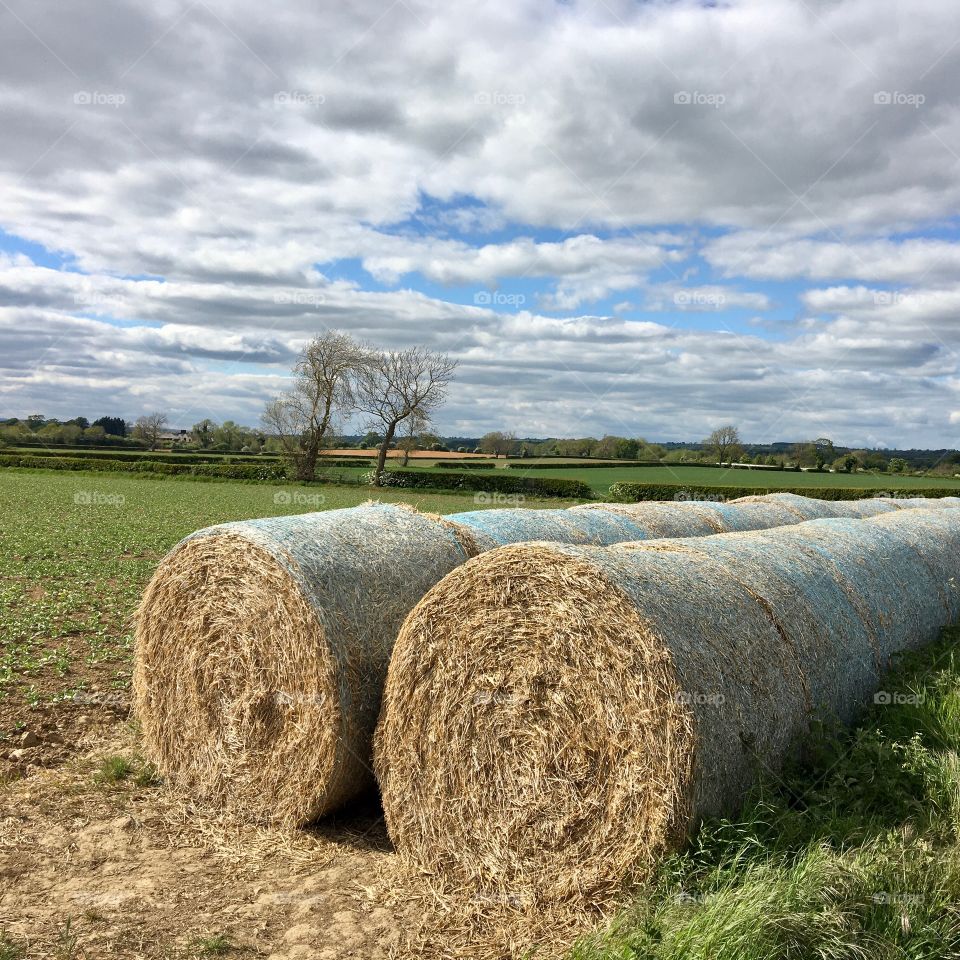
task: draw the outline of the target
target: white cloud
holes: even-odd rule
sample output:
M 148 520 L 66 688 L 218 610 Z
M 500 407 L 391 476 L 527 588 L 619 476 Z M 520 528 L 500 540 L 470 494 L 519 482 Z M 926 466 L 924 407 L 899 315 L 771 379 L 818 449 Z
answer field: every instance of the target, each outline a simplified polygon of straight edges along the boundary
M 955 337 L 960 243 L 911 237 L 934 220 L 947 224 L 960 205 L 960 107 L 955 96 L 960 61 L 953 11 L 940 0 L 917 0 L 908 11 L 881 10 L 870 0 L 752 0 L 544 5 L 534 0 L 494 2 L 470 9 L 416 0 L 390 6 L 368 0 L 337 6 L 285 0 L 265 13 L 250 0 L 163 0 L 149 5 L 117 0 L 80 7 L 46 0 L 11 0 L 0 42 L 0 228 L 46 247 L 89 275 L 39 269 L 21 254 L 0 258 L 0 309 L 4 327 L 0 394 L 5 412 L 75 412 L 97 404 L 128 415 L 187 399 L 218 415 L 252 421 L 305 337 L 333 325 L 390 346 L 424 341 L 463 357 L 458 392 L 446 413 L 450 430 L 514 425 L 539 432 L 637 432 L 694 437 L 719 419 L 737 419 L 747 436 L 775 439 L 819 433 L 943 444 L 944 410 L 956 409 Z M 354 261 L 388 284 L 478 286 L 535 278 L 539 311 L 582 311 L 608 297 L 642 304 L 663 324 L 587 315 L 565 319 L 460 306 L 412 289 L 370 291 Z M 780 294 L 750 289 L 752 281 L 797 278 L 851 283 L 805 294 L 806 323 L 765 338 L 753 331 L 722 333 L 724 309 L 772 310 Z M 922 299 L 881 302 L 882 284 L 909 284 Z
M 823 279 L 845 278 L 886 283 L 960 282 L 960 243 L 918 238 L 901 240 L 860 240 L 853 238 L 845 242 L 805 239 L 772 242 L 766 235 L 742 232 L 711 242 L 703 252 L 709 262 L 729 276 L 745 276 L 757 279 L 782 280 L 796 278 Z

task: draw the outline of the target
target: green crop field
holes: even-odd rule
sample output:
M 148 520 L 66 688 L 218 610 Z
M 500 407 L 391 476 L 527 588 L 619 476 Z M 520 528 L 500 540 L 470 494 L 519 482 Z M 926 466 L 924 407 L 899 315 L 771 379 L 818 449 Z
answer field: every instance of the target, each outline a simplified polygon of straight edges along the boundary
M 829 487 L 886 490 L 922 490 L 926 488 L 956 487 L 960 491 L 960 478 L 918 477 L 866 473 L 856 474 L 804 472 L 773 470 L 724 469 L 696 466 L 621 467 L 578 469 L 574 462 L 568 468 L 510 470 L 517 475 L 545 477 L 561 477 L 583 480 L 599 495 L 605 494 L 613 483 L 622 482 L 665 484 L 677 484 L 693 491 L 725 486 L 750 487 L 759 490 L 782 487 L 822 488 Z
M 203 526 L 225 521 L 353 506 L 370 498 L 370 487 L 329 485 L 314 487 L 159 479 L 114 474 L 8 469 L 0 472 L 0 702 L 31 703 L 72 696 L 92 683 L 121 690 L 129 686 L 130 618 L 142 589 L 160 557 L 182 537 Z M 425 511 L 448 513 L 479 508 L 472 494 L 422 494 L 415 491 L 382 490 L 378 499 L 411 503 Z M 538 506 L 569 506 L 569 502 L 536 501 Z

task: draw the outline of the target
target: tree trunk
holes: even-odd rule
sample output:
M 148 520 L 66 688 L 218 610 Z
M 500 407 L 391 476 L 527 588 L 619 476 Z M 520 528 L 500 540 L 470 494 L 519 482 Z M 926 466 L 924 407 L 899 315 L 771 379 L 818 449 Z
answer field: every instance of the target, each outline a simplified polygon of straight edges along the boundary
M 297 460 L 297 479 L 303 481 L 311 481 L 315 480 L 316 467 L 318 457 L 319 443 L 315 440 L 311 440 L 304 451 L 303 456 Z
M 382 442 L 380 446 L 374 476 L 374 486 L 382 486 L 382 477 L 385 467 L 385 462 L 389 445 L 393 439 L 396 428 L 396 424 L 390 424 L 386 431 Z

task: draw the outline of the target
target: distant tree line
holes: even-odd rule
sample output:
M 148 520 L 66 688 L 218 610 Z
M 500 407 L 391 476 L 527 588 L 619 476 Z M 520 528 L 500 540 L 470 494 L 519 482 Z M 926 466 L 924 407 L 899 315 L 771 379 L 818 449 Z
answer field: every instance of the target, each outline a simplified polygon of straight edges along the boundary
M 685 464 L 736 464 L 839 472 L 922 473 L 952 477 L 960 471 L 960 451 L 882 451 L 841 447 L 824 437 L 789 445 L 744 443 L 735 424 L 722 425 L 696 445 L 660 444 L 617 435 L 577 438 L 521 439 L 512 431 L 491 431 L 476 439 L 440 437 L 431 427 L 431 418 L 444 400 L 456 365 L 446 356 L 417 347 L 385 352 L 333 331 L 314 339 L 304 350 L 295 367 L 292 388 L 269 403 L 260 428 L 245 427 L 229 419 L 221 423 L 207 417 L 175 435 L 167 429 L 168 415 L 159 412 L 141 416 L 131 423 L 119 416 L 103 416 L 91 422 L 83 415 L 65 421 L 36 414 L 23 418 L 0 419 L 0 445 L 124 446 L 153 450 L 159 447 L 217 453 L 261 453 L 282 455 L 294 464 L 297 477 L 314 479 L 322 449 L 353 445 L 362 450 L 376 450 L 375 478 L 382 479 L 388 449 L 399 449 L 403 466 L 415 451 L 480 453 L 493 457 L 553 457 L 644 461 Z M 341 430 L 346 419 L 357 417 L 369 428 L 363 436 L 348 443 Z

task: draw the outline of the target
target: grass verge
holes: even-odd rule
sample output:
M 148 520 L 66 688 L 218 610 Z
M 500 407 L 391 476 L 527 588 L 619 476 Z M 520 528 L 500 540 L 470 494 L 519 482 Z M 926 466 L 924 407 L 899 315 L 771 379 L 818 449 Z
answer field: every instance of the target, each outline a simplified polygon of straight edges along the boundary
M 960 954 L 960 653 L 960 628 L 952 628 L 935 647 L 905 658 L 884 684 L 899 694 L 891 702 L 873 705 L 854 731 L 819 730 L 801 760 L 781 777 L 766 781 L 748 800 L 738 818 L 705 822 L 688 850 L 670 858 L 607 929 L 578 943 L 570 960 L 767 960 L 771 959 L 864 960 L 957 958 Z

